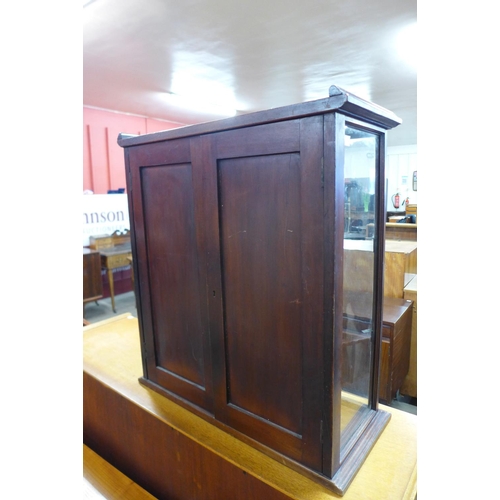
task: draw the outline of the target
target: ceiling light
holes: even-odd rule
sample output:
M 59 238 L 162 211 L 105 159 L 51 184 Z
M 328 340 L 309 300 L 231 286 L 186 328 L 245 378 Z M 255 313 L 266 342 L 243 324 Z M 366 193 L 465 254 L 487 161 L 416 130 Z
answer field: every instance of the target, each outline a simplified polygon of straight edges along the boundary
M 399 54 L 405 61 L 416 69 L 417 67 L 417 24 L 415 23 L 404 28 L 399 34 L 397 38 L 397 49 Z
M 174 105 L 203 113 L 221 116 L 235 116 L 238 110 L 245 109 L 244 105 L 236 101 L 234 78 L 232 72 L 231 60 L 214 54 L 209 51 L 202 50 L 192 51 L 180 49 L 174 49 L 173 56 L 171 79 L 166 96 L 169 101 Z
M 178 107 L 198 112 L 202 114 L 207 114 L 230 117 L 237 115 L 237 109 L 229 104 L 210 102 L 202 97 L 195 95 L 182 95 L 172 92 L 166 92 L 165 95 L 167 101 L 171 104 Z

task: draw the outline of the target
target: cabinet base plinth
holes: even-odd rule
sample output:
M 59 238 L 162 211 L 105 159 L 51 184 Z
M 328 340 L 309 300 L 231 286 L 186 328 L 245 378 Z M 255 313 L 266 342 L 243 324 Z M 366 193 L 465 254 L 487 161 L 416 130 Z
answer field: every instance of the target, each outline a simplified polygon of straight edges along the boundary
M 320 484 L 339 495 L 343 496 L 371 450 L 387 425 L 391 417 L 390 413 L 382 410 L 375 411 L 364 432 L 367 438 L 358 441 L 353 447 L 332 479 L 316 472 L 293 460 L 269 448 L 236 430 L 216 420 L 211 414 L 176 395 L 144 377 L 140 377 L 138 381 L 146 387 L 162 395 L 191 412 L 210 422 L 210 424 L 230 434 L 245 443 L 264 453 L 273 459 L 312 480 Z

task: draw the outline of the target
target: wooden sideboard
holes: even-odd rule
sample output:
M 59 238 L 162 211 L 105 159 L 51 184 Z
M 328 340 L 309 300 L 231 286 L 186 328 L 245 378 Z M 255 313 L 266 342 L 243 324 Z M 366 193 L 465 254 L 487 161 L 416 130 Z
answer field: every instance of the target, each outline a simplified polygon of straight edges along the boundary
M 386 297 L 384 302 L 383 331 L 381 357 L 380 401 L 388 404 L 396 397 L 397 393 L 401 388 L 409 369 L 411 336 L 412 312 L 412 302 L 404 299 L 397 299 Z
M 109 283 L 112 309 L 116 314 L 115 302 L 114 285 L 113 270 L 124 267 L 130 266 L 132 257 L 132 252 L 130 242 L 124 244 L 115 246 L 111 248 L 102 250 L 100 251 L 101 257 L 101 265 L 107 272 Z
M 380 401 L 387 403 L 393 400 L 399 390 L 404 389 L 403 394 L 413 395 L 413 378 L 416 398 L 416 345 L 412 352 L 411 343 L 416 341 L 416 334 L 412 335 L 412 324 L 413 312 L 412 297 L 406 295 L 406 288 L 417 275 L 417 241 L 385 240 L 384 297 L 382 341 L 380 367 Z M 357 269 L 364 268 L 367 272 L 355 274 L 359 278 L 347 284 L 347 295 L 351 294 L 355 299 L 345 301 L 352 305 L 357 303 L 354 313 L 357 318 L 366 318 L 370 316 L 366 308 L 371 306 L 371 302 L 362 300 L 364 294 L 369 294 L 371 283 L 369 278 L 373 264 L 372 240 L 344 240 L 345 253 L 344 266 L 346 276 L 353 273 L 351 266 Z M 347 332 L 344 342 L 344 349 L 355 350 L 357 358 L 366 356 L 367 347 L 361 335 Z M 343 375 L 344 382 L 356 379 L 356 374 L 352 372 L 359 360 L 352 367 L 344 366 Z M 403 383 L 408 374 L 410 379 Z
M 417 273 L 417 241 L 386 240 L 385 247 L 384 297 L 403 298 L 404 288 Z M 344 271 L 346 275 L 354 275 L 358 277 L 357 281 L 346 284 L 346 290 L 353 292 L 369 292 L 373 289 L 371 280 L 373 265 L 373 240 L 344 240 Z M 367 271 L 362 274 L 350 270 L 350 266 L 356 269 L 363 267 Z
M 405 288 L 404 291 L 404 298 L 413 301 L 413 309 L 411 333 L 410 352 L 409 370 L 401 388 L 401 393 L 411 397 L 417 398 L 417 276 L 415 276 Z
M 400 240 L 417 241 L 417 224 L 407 223 L 395 223 L 387 222 L 386 225 L 386 240 Z
M 409 370 L 413 307 L 412 309 L 412 301 L 393 297 L 385 297 L 383 311 L 382 343 L 380 367 L 381 367 L 379 401 L 388 404 L 393 400 L 400 389 Z M 356 301 L 348 301 L 351 308 L 355 305 L 351 317 L 344 313 L 344 338 L 343 347 L 345 351 L 343 367 L 343 387 L 356 393 L 360 388 L 351 385 L 352 381 L 358 381 L 363 388 L 362 377 L 354 372 L 365 370 L 365 366 L 369 359 L 370 337 L 362 333 L 371 327 L 369 321 L 362 318 L 370 318 L 371 301 L 364 301 L 358 296 Z
M 117 269 L 130 266 L 132 258 L 132 254 L 129 229 L 122 231 L 116 231 L 110 235 L 99 235 L 89 237 L 89 243 L 90 249 L 99 251 L 100 255 L 100 266 L 107 271 L 112 309 L 116 313 L 115 303 L 114 282 L 113 271 Z
M 83 248 L 83 304 L 100 299 L 103 294 L 101 274 L 101 261 L 99 252 L 87 248 Z

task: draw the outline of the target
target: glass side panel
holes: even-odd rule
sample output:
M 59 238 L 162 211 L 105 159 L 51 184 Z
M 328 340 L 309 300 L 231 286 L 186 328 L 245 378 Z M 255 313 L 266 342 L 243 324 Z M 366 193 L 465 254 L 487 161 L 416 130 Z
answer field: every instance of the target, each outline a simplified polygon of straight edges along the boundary
M 343 317 L 343 331 L 341 381 L 342 388 L 341 425 L 341 450 L 348 443 L 366 413 L 370 412 L 369 399 L 372 362 L 372 322 L 374 279 L 374 245 L 375 209 L 377 205 L 375 185 L 377 165 L 378 136 L 362 130 L 346 126 L 345 133 L 345 193 L 344 248 Z

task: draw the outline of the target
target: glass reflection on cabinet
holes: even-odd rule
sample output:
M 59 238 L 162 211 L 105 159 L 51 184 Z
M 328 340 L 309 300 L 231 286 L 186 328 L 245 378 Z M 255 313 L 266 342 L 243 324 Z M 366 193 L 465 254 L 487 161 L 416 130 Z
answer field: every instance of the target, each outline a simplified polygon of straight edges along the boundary
M 372 365 L 373 333 L 373 317 L 374 267 L 375 259 L 374 246 L 377 199 L 375 193 L 377 166 L 378 136 L 372 133 L 352 127 L 345 127 L 345 136 L 344 201 L 345 205 L 344 232 L 343 329 L 341 382 L 342 387 L 341 434 L 342 450 L 346 448 L 360 419 L 370 410 L 369 400 Z

